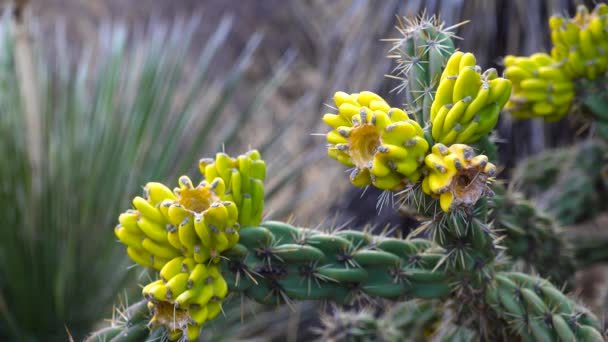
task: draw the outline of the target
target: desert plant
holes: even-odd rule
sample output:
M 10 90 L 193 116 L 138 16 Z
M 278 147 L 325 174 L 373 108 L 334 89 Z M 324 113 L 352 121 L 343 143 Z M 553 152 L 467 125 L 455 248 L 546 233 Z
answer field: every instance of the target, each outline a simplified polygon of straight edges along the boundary
M 496 188 L 498 198 L 490 199 L 493 192 L 490 186 L 496 174 L 495 149 L 488 135 L 497 122 L 499 113 L 511 96 L 511 80 L 499 77 L 495 70 L 482 71 L 472 53 L 455 52 L 428 56 L 432 78 L 417 73 L 407 74 L 435 94 L 432 104 L 408 103 L 419 115 L 409 116 L 406 110 L 390 106 L 383 98 L 372 92 L 347 93 L 337 92 L 334 97 L 337 114 L 325 114 L 322 120 L 332 128 L 326 136 L 329 156 L 351 168 L 350 179 L 354 186 L 375 186 L 399 197 L 402 204 L 415 208 L 425 219 L 407 240 L 353 230 L 301 228 L 279 221 L 260 222 L 263 203 L 265 168 L 259 152 L 251 151 L 234 158 L 219 152 L 214 159 L 202 159 L 199 166 L 202 180 L 198 185 L 185 176 L 180 177 L 174 190 L 159 183 L 148 183 L 144 196 L 133 199 L 134 207 L 121 216 L 115 232 L 135 263 L 159 270 L 160 278 L 147 284 L 142 292 L 152 313 L 150 334 L 162 334 L 172 339 L 195 340 L 202 327 L 220 313 L 222 302 L 228 293 L 241 293 L 256 301 L 269 304 L 308 299 L 347 303 L 374 303 L 374 298 L 432 300 L 448 300 L 445 305 L 435 310 L 454 313 L 442 316 L 442 323 L 462 327 L 460 334 L 445 336 L 458 339 L 473 334 L 484 339 L 520 339 L 534 341 L 562 340 L 604 341 L 602 326 L 595 316 L 542 277 L 517 271 L 507 254 L 541 265 L 552 249 L 564 247 L 550 220 L 537 212 L 533 206 Z M 441 24 L 423 18 L 405 31 L 404 44 L 413 39 L 416 51 L 437 42 L 428 30 L 441 31 Z M 358 326 L 346 332 L 373 337 L 374 326 L 366 313 L 355 314 Z M 537 240 L 543 243 L 538 254 L 530 256 L 521 250 L 519 244 Z M 503 238 L 494 226 L 494 219 L 508 231 Z M 571 266 L 571 257 L 565 252 L 559 261 Z M 140 339 L 124 330 L 123 339 L 132 341 Z M 537 110 L 532 106 L 534 113 L 545 116 L 547 111 Z M 405 49 L 403 61 L 413 54 Z M 565 276 L 548 274 L 561 280 Z M 448 34 L 439 40 L 451 40 Z
M 104 25 L 95 41 L 84 44 L 84 53 L 73 55 L 67 46 L 68 34 L 57 26 L 54 32 L 42 32 L 35 19 L 21 23 L 5 16 L 0 24 L 0 82 L 2 89 L 0 96 L 0 149 L 2 164 L 0 171 L 0 198 L 8 204 L 0 213 L 0 339 L 65 340 L 67 332 L 78 340 L 109 310 L 117 292 L 133 283 L 135 273 L 127 268 L 128 262 L 104 227 L 115 225 L 115 211 L 127 204 L 117 198 L 128 198 L 144 179 L 165 179 L 195 162 L 202 145 L 214 153 L 222 140 L 234 134 L 230 129 L 217 135 L 215 128 L 228 103 L 240 89 L 240 83 L 262 38 L 260 34 L 253 35 L 239 57 L 221 79 L 210 74 L 210 66 L 229 37 L 234 19 L 226 16 L 199 51 L 193 52 L 192 45 L 197 22 L 193 20 L 155 26 L 136 38 L 124 24 Z M 252 91 L 257 101 L 248 114 L 238 119 L 241 125 L 251 123 L 250 119 L 263 111 L 263 104 L 284 79 L 294 55 L 290 51 L 263 88 Z M 223 145 L 227 149 L 235 148 L 232 139 Z

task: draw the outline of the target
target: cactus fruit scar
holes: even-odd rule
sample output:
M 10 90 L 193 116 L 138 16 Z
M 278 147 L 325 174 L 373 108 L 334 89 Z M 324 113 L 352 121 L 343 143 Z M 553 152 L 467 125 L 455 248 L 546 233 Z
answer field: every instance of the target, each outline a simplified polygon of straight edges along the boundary
M 542 53 L 537 53 L 527 57 L 506 56 L 504 60 L 506 68 L 504 73 L 507 78 L 513 82 L 513 93 L 505 107 L 515 118 L 526 119 L 533 117 L 539 117 L 549 121 L 557 121 L 569 112 L 575 93 L 574 85 L 565 73 L 549 55 Z
M 217 265 L 198 264 L 191 258 L 178 257 L 172 260 L 160 271 L 161 279 L 150 283 L 143 288 L 142 293 L 148 302 L 148 307 L 153 315 L 149 323 L 152 328 L 163 326 L 167 329 L 172 340 L 178 339 L 182 336 L 187 336 L 190 341 L 195 340 L 200 333 L 201 328 L 205 322 L 214 319 L 221 311 L 221 302 L 228 292 L 228 286 Z
M 421 177 L 420 168 L 429 146 L 423 135 L 423 130 L 417 122 L 410 119 L 406 112 L 398 108 L 391 108 L 380 96 L 371 92 L 365 91 L 360 93 L 350 94 L 338 91 L 334 96 L 334 100 L 339 112 L 338 114 L 324 114 L 323 121 L 334 129 L 327 134 L 328 150 L 328 155 L 342 163 L 353 168 L 350 174 L 350 180 L 354 185 L 362 187 L 371 184 L 378 188 L 385 190 L 398 190 L 409 182 L 415 182 Z
M 473 148 L 462 144 L 457 144 L 447 147 L 442 144 L 435 144 L 432 149 L 432 153 L 425 158 L 425 163 L 428 174 L 422 181 L 422 188 L 425 193 L 439 198 L 441 207 L 444 212 L 450 212 L 457 208 L 472 206 L 482 197 L 492 193 L 487 184 L 488 180 L 495 176 L 496 168 L 484 155 L 475 155 Z
M 495 69 L 489 69 L 482 73 L 480 67 L 476 65 L 476 59 L 472 53 L 465 53 L 458 51 L 451 55 L 442 74 L 436 94 L 430 110 L 431 131 L 434 141 L 448 146 L 455 143 L 473 143 L 489 133 L 496 126 L 501 110 L 507 101 L 511 92 L 511 81 L 499 77 Z

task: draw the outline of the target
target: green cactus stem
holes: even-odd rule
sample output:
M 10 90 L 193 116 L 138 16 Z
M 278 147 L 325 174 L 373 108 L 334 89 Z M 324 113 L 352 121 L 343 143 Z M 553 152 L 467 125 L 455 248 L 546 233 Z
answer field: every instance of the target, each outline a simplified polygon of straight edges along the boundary
M 486 303 L 492 307 L 500 317 L 508 323 L 510 329 L 526 341 L 604 341 L 601 324 L 593 314 L 573 301 L 544 279 L 517 272 L 498 272 L 485 295 Z
M 554 284 L 563 284 L 569 281 L 576 269 L 577 263 L 574 257 L 573 247 L 556 222 L 549 216 L 537 208 L 521 194 L 508 191 L 499 183 L 493 185 L 495 195 L 490 201 L 496 228 L 505 237 L 503 241 L 508 255 L 516 261 L 522 260 L 527 271 L 536 271 L 542 276 L 550 279 Z
M 241 235 L 239 244 L 224 254 L 229 261 L 221 261 L 221 267 L 231 291 L 243 292 L 249 297 L 261 303 L 277 303 L 288 302 L 292 299 L 303 300 L 308 299 L 329 300 L 341 304 L 378 297 L 393 299 L 406 298 L 439 298 L 447 296 L 449 288 L 445 273 L 435 269 L 442 258 L 441 250 L 433 251 L 430 241 L 422 239 L 406 240 L 374 236 L 368 233 L 347 230 L 328 233 L 302 228 L 279 222 L 268 221 L 257 227 L 246 227 Z
M 388 57 L 396 59 L 397 64 L 395 68 L 396 78 L 400 79 L 402 83 L 396 88 L 400 90 L 407 89 L 406 96 L 406 102 L 413 106 L 412 110 L 415 114 L 418 122 L 423 126 L 430 118 L 430 108 L 444 67 L 448 59 L 455 50 L 453 39 L 455 26 L 445 28 L 443 22 L 436 16 L 429 17 L 424 14 L 415 19 L 403 18 L 397 28 L 402 37 L 393 39 L 394 43 Z

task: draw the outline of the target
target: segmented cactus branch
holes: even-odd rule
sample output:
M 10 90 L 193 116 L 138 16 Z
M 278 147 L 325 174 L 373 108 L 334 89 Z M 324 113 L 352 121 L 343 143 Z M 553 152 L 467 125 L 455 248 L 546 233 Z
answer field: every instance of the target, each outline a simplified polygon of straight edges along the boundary
M 249 297 L 261 303 L 283 303 L 292 300 L 321 299 L 343 304 L 357 300 L 365 302 L 377 297 L 394 299 L 405 298 L 442 298 L 450 292 L 445 273 L 435 269 L 442 256 L 441 251 L 432 251 L 430 241 L 423 239 L 406 240 L 374 236 L 368 233 L 346 230 L 329 233 L 303 228 L 297 228 L 285 223 L 271 221 L 262 223 L 259 227 L 249 227 L 242 230 L 239 243 L 224 255 L 228 260 L 220 263 L 231 291 L 243 292 Z
M 492 216 L 498 233 L 505 236 L 503 241 L 508 255 L 516 261 L 523 260 L 526 272 L 535 271 L 542 276 L 548 278 L 555 284 L 561 285 L 570 281 L 576 269 L 577 263 L 574 257 L 574 250 L 562 230 L 552 218 L 537 208 L 520 194 L 508 191 L 498 182 L 492 186 L 495 196 L 488 201 L 492 209 Z

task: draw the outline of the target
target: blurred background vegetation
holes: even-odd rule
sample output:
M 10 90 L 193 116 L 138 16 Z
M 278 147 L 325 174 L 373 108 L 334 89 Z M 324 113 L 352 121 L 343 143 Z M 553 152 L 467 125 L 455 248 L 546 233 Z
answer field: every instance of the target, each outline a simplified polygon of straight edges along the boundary
M 349 201 L 361 195 L 324 154 L 324 138 L 310 134 L 326 132 L 319 119 L 336 90 L 353 92 L 364 89 L 378 92 L 395 105 L 405 102 L 403 95 L 392 91 L 399 81 L 386 77 L 395 65 L 385 57 L 391 44 L 381 39 L 396 37 L 396 16 L 414 17 L 426 8 L 428 13 L 438 13 L 448 26 L 471 20 L 455 31 L 464 39 L 457 44 L 461 50 L 474 52 L 482 66 L 500 69 L 501 56 L 550 50 L 547 17 L 556 12 L 573 13 L 577 5 L 597 2 L 568 0 L 388 0 L 379 2 L 370 0 L 261 0 L 257 1 L 195 0 L 88 0 L 17 1 L 25 10 L 15 12 L 11 1 L 5 0 L 0 32 L 0 214 L 0 340 L 65 340 L 70 333 L 78 341 L 96 324 L 112 314 L 112 305 L 118 295 L 132 292 L 143 275 L 129 272 L 126 255 L 111 233 L 118 214 L 149 179 L 172 183 L 183 172 L 194 176 L 198 159 L 223 149 L 238 154 L 249 147 L 260 148 L 269 166 L 267 217 L 278 219 L 293 217 L 298 224 L 315 225 L 336 219 L 351 221 L 355 226 L 404 222 L 388 213 L 378 217 L 375 206 L 378 193 L 369 190 L 366 201 Z M 518 160 L 551 147 L 568 145 L 584 127 L 568 120 L 547 124 L 541 121 L 518 122 L 505 115 L 499 124 L 501 176 L 506 178 Z M 220 332 L 227 338 L 262 336 L 271 339 L 294 338 L 313 318 L 300 314 L 313 307 L 303 302 L 294 310 L 265 308 L 247 325 L 238 325 L 239 313 L 213 323 L 206 333 L 209 338 Z M 272 329 L 264 328 L 280 315 L 293 317 L 288 323 Z

